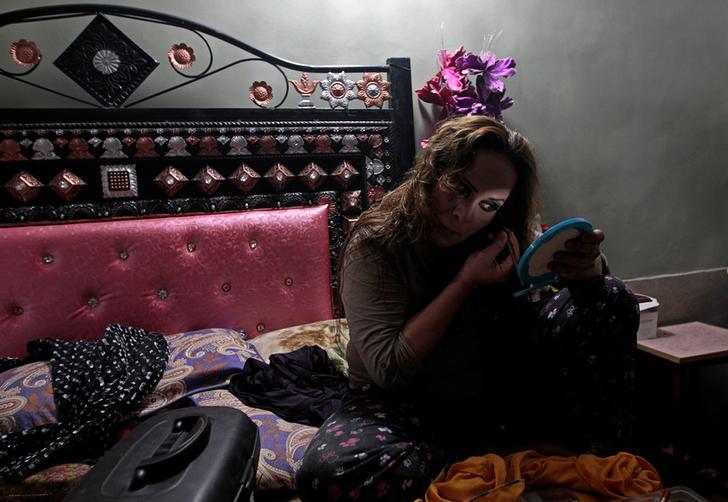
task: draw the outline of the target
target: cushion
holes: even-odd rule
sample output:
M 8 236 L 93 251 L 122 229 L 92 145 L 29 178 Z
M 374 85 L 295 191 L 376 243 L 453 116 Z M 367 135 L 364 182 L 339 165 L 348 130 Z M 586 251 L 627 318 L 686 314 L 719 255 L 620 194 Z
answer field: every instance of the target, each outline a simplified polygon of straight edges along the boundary
M 243 340 L 244 334 L 235 330 L 214 328 L 177 334 L 167 337 L 170 353 L 166 369 L 156 388 L 143 399 L 134 415 L 145 416 L 194 392 L 224 387 L 232 374 L 241 370 L 248 358 L 261 359 L 256 350 L 250 343 Z M 28 364 L 0 373 L 0 433 L 56 422 L 56 408 L 53 396 L 50 363 L 41 361 Z
M 326 351 L 331 361 L 343 374 L 348 375 L 348 365 L 346 361 L 346 349 L 349 339 L 349 329 L 346 319 L 331 319 L 272 331 L 249 340 L 255 347 L 262 358 L 268 363 L 271 354 L 290 352 L 309 345 L 317 345 Z
M 170 353 L 166 370 L 156 388 L 145 397 L 140 404 L 139 416 L 144 416 L 196 392 L 223 387 L 227 385 L 229 377 L 235 373 L 240 372 L 249 358 L 261 359 L 254 346 L 250 343 L 243 340 L 244 334 L 235 330 L 215 328 L 175 334 L 167 337 Z
M 49 364 L 43 360 L 16 367 L 0 373 L 0 434 L 17 429 L 26 429 L 56 421 L 56 409 L 54 401 Z
M 193 394 L 189 397 L 199 406 L 224 406 L 231 407 L 241 410 L 254 422 L 258 425 L 261 444 L 260 458 L 256 476 L 258 490 L 295 489 L 295 475 L 303 460 L 303 456 L 308 445 L 318 429 L 311 426 L 288 422 L 269 411 L 251 407 L 244 404 L 231 393 L 225 390 L 214 390 Z

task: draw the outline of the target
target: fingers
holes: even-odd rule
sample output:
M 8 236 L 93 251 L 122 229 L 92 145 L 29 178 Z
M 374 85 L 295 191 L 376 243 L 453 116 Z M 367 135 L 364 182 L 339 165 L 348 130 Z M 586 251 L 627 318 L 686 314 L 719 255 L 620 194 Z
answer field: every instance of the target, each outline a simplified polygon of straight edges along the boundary
M 507 234 L 505 231 L 501 231 L 495 238 L 491 244 L 481 251 L 488 261 L 494 261 L 498 255 L 506 246 L 508 241 Z
M 509 235 L 509 239 L 511 250 L 511 255 L 514 266 L 519 262 L 521 253 L 520 254 L 520 249 L 519 245 L 518 240 L 514 232 L 508 229 Z

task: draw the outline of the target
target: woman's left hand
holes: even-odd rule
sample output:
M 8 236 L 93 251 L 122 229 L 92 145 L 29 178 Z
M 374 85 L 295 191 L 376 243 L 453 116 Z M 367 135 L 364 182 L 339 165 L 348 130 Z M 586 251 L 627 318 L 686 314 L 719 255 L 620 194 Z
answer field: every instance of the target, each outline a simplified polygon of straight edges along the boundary
M 598 228 L 591 232 L 583 232 L 577 237 L 566 241 L 567 251 L 559 251 L 553 254 L 553 260 L 548 265 L 549 269 L 559 274 L 560 278 L 567 282 L 583 282 L 603 273 L 600 249 L 600 243 L 605 240 L 604 232 Z

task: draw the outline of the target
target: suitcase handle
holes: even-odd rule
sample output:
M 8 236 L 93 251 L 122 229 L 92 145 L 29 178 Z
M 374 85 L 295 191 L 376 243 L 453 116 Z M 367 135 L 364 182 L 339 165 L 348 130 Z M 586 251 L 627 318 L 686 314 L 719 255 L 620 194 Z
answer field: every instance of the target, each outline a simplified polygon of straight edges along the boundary
M 145 460 L 135 470 L 130 489 L 135 490 L 139 489 L 147 484 L 168 478 L 185 468 L 196 457 L 206 444 L 210 434 L 210 421 L 208 417 L 199 416 L 185 417 L 175 422 L 172 432 L 168 436 L 167 441 L 174 440 L 174 435 L 179 433 L 190 419 L 194 419 L 194 423 L 190 429 L 184 441 L 178 446 L 164 453 L 153 456 Z

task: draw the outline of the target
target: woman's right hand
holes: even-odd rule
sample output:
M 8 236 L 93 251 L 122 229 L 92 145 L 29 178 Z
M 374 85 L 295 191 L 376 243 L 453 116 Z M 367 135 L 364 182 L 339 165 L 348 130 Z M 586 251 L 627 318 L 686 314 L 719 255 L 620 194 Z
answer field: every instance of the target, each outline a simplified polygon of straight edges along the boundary
M 511 230 L 504 230 L 498 234 L 492 243 L 485 248 L 470 255 L 464 263 L 455 280 L 460 282 L 469 289 L 474 289 L 481 286 L 506 282 L 509 278 L 520 258 L 520 251 L 517 238 Z M 498 262 L 496 258 L 507 245 L 510 239 L 510 252 L 504 260 Z

